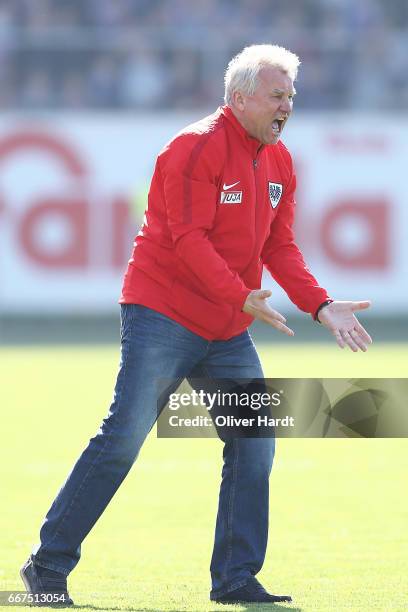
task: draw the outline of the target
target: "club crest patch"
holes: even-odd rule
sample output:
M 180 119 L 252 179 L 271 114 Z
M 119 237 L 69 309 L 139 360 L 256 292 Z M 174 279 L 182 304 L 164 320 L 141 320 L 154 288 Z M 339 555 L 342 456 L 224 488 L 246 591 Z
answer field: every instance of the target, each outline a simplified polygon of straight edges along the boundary
M 275 183 L 268 181 L 268 185 L 270 201 L 273 208 L 276 208 L 279 203 L 280 200 L 283 192 L 283 188 L 282 184 L 276 183 Z

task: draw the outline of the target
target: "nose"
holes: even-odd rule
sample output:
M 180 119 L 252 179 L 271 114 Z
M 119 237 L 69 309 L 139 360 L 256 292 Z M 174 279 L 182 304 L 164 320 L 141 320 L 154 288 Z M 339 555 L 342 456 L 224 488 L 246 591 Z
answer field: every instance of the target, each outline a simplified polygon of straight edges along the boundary
M 292 101 L 288 97 L 284 97 L 281 99 L 280 110 L 282 111 L 286 113 L 286 114 L 290 114 L 290 113 L 292 109 Z

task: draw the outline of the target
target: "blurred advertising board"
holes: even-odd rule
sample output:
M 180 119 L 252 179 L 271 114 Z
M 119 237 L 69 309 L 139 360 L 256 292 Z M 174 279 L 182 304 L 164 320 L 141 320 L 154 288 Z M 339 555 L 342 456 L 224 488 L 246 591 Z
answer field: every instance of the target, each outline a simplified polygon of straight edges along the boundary
M 158 150 L 183 126 L 200 117 L 184 114 L 87 114 L 2 115 L 0 126 L 0 311 L 4 313 L 108 313 L 116 310 L 124 271 L 131 251 L 133 238 L 142 222 L 150 178 Z M 307 262 L 318 280 L 338 299 L 373 299 L 372 314 L 406 313 L 408 304 L 408 292 L 404 290 L 408 269 L 408 242 L 405 237 L 408 224 L 408 121 L 377 116 L 307 114 L 293 117 L 286 129 L 284 141 L 294 156 L 298 177 L 296 234 Z M 264 285 L 273 288 L 273 304 L 287 312 L 291 309 L 288 299 L 269 277 L 264 277 Z

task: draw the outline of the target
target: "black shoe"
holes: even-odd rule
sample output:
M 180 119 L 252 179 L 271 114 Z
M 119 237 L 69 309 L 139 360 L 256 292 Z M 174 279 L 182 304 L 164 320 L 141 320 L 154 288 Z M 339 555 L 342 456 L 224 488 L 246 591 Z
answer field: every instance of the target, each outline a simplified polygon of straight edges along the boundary
M 24 583 L 27 592 L 33 595 L 33 601 L 31 605 L 40 606 L 59 607 L 66 607 L 74 605 L 73 601 L 69 596 L 67 589 L 67 578 L 64 574 L 41 567 L 34 564 L 31 556 L 23 566 L 20 571 L 20 575 Z
M 266 603 L 291 602 L 292 598 L 287 595 L 277 595 L 269 594 L 253 575 L 251 576 L 245 585 L 221 596 L 217 597 L 211 596 L 210 599 L 215 602 L 225 604 L 246 602 L 247 603 Z

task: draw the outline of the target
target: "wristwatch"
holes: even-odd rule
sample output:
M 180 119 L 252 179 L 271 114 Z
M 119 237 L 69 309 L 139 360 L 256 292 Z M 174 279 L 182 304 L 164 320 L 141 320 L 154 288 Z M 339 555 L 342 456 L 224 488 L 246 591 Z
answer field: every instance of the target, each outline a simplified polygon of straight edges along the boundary
M 320 311 L 321 310 L 326 306 L 333 302 L 335 300 L 329 299 L 320 304 L 320 305 L 317 309 L 314 315 L 313 319 L 319 323 L 319 324 L 321 323 L 318 318 L 318 315 Z

